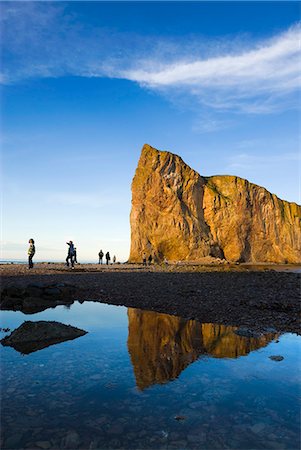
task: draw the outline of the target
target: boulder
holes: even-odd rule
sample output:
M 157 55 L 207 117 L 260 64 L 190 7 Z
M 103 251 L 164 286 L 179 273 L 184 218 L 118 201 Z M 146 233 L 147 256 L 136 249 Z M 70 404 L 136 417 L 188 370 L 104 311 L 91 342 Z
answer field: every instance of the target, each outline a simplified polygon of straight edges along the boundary
M 57 343 L 75 339 L 86 334 L 87 332 L 72 326 L 53 321 L 37 321 L 39 322 L 26 321 L 9 335 L 5 337 L 0 341 L 3 346 L 9 346 L 23 354 L 28 354 Z

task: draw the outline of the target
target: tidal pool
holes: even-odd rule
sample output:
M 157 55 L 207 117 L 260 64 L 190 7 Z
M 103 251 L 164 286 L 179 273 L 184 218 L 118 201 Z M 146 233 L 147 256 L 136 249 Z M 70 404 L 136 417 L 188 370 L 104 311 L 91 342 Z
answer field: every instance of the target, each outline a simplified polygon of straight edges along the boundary
M 13 330 L 25 321 L 54 320 L 87 330 L 88 334 L 71 341 L 64 342 L 24 355 L 9 347 L 1 346 L 1 437 L 3 449 L 145 449 L 299 449 L 300 441 L 299 401 L 300 397 L 300 337 L 292 334 L 281 335 L 271 330 L 259 337 L 248 338 L 235 334 L 235 327 L 184 320 L 180 317 L 135 309 L 90 302 L 75 303 L 69 308 L 62 306 L 31 315 L 8 311 L 1 311 L 1 327 Z M 279 354 L 285 358 L 281 361 L 273 361 L 268 357 Z

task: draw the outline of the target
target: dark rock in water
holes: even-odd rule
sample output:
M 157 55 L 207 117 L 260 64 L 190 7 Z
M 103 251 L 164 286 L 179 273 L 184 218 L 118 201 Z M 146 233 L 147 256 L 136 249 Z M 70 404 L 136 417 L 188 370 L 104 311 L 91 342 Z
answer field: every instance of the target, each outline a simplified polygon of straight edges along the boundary
M 273 355 L 269 357 L 271 360 L 276 361 L 281 361 L 285 358 L 283 356 L 279 355 Z
M 66 283 L 46 285 L 41 283 L 34 284 L 31 284 L 24 288 L 9 287 L 2 290 L 1 295 L 0 309 L 5 310 L 20 310 L 26 314 L 36 313 L 44 310 L 50 307 L 54 307 L 61 304 L 68 305 L 74 303 L 71 299 L 74 295 L 76 291 L 75 286 Z
M 261 337 L 261 334 L 257 332 L 252 330 L 245 327 L 241 327 L 234 331 L 234 333 L 240 336 L 246 337 L 249 338 L 257 338 Z
M 3 346 L 11 346 L 16 350 L 23 354 L 28 354 L 55 344 L 69 340 L 75 339 L 86 334 L 87 332 L 72 326 L 53 321 L 40 321 L 36 322 L 26 321 L 20 327 L 15 330 L 8 336 L 2 339 L 1 342 Z

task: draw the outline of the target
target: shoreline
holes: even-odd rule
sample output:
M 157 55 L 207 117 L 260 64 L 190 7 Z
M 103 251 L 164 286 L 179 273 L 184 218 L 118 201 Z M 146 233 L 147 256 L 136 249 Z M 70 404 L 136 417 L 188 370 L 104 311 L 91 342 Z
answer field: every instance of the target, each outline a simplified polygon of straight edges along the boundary
M 271 266 L 256 270 L 247 268 L 241 265 L 193 266 L 189 265 L 147 266 L 128 264 L 117 264 L 108 266 L 80 264 L 73 271 L 62 264 L 38 264 L 30 271 L 23 265 L 0 265 L 1 283 L 1 290 L 12 287 L 23 288 L 36 283 L 46 286 L 57 283 L 70 283 L 73 287 L 72 301 L 92 301 L 165 313 L 199 321 L 203 323 L 215 323 L 245 327 L 258 331 L 272 327 L 278 332 L 291 332 L 301 334 L 300 320 L 300 273 L 273 270 Z

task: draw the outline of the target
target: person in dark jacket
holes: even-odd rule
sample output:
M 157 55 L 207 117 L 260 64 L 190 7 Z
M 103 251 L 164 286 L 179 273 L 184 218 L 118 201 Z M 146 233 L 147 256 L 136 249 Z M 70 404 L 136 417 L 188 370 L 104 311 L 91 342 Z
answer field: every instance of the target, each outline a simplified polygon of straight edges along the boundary
M 99 257 L 99 264 L 103 264 L 103 258 L 104 254 L 102 250 L 101 249 L 98 255 Z
M 77 250 L 78 249 L 74 248 L 74 263 L 78 263 L 77 260 Z
M 106 258 L 106 264 L 109 265 L 109 262 L 111 258 L 110 259 L 110 255 L 108 251 L 105 256 Z
M 69 259 L 71 264 L 72 269 L 74 269 L 74 245 L 72 241 L 70 241 L 66 243 L 69 247 L 68 250 L 68 254 L 66 260 L 66 264 L 68 268 L 69 266 Z
M 30 245 L 28 251 L 28 267 L 29 269 L 33 268 L 33 264 L 32 259 L 35 253 L 35 248 L 34 241 L 33 239 L 29 239 L 29 243 Z

